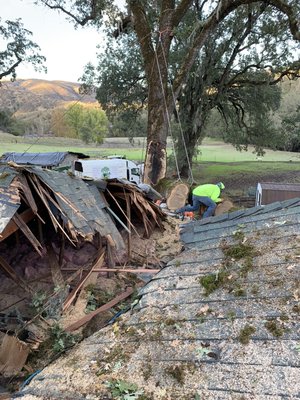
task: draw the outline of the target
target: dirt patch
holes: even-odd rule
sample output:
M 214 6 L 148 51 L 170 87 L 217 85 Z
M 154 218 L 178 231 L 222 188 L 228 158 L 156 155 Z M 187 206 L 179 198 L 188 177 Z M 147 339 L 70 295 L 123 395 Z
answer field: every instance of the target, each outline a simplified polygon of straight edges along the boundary
M 278 171 L 280 172 L 275 172 L 257 175 L 248 174 L 244 173 L 238 174 L 234 174 L 225 178 L 224 181 L 226 188 L 226 192 L 234 190 L 238 190 L 242 192 L 242 194 L 247 194 L 250 187 L 256 187 L 258 182 L 271 182 L 294 183 L 300 183 L 300 176 L 299 171 L 294 171 L 282 172 Z

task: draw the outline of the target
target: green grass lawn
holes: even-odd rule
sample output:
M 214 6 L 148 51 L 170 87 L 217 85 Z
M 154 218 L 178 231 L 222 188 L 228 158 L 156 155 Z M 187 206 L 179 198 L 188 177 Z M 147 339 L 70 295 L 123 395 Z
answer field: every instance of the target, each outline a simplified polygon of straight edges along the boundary
M 266 154 L 262 157 L 257 157 L 253 152 L 253 148 L 250 146 L 248 151 L 238 151 L 230 145 L 207 137 L 199 148 L 199 153 L 193 164 L 193 170 L 194 180 L 199 183 L 220 180 L 243 183 L 243 178 L 247 183 L 261 180 L 266 176 L 284 175 L 290 172 L 296 175 L 299 170 L 299 182 L 300 180 L 300 153 L 295 153 L 266 150 Z M 145 153 L 145 138 L 135 138 L 133 147 L 129 142 L 127 138 L 107 138 L 102 146 L 98 146 L 91 144 L 88 145 L 77 139 L 46 137 L 35 138 L 17 137 L 4 133 L 0 133 L 0 154 L 7 152 L 41 152 L 64 151 L 71 151 L 84 153 L 93 157 L 101 157 L 111 155 L 124 155 L 126 158 L 138 161 L 143 161 Z M 172 147 L 169 141 L 168 154 L 172 154 Z
M 131 146 L 127 138 L 107 138 L 103 145 L 84 144 L 81 140 L 77 139 L 48 137 L 38 137 L 34 138 L 18 137 L 0 132 L 0 153 L 11 152 L 42 152 L 65 151 L 72 151 L 85 153 L 91 156 L 98 157 L 117 154 L 126 156 L 128 159 L 143 160 L 145 152 L 144 146 L 145 142 L 145 138 L 136 138 L 134 146 Z M 195 160 L 197 162 L 203 162 L 207 161 L 214 162 L 234 162 L 257 161 L 259 158 L 259 162 L 300 161 L 300 154 L 296 153 L 266 150 L 266 154 L 262 157 L 257 157 L 253 152 L 254 148 L 250 146 L 248 151 L 238 151 L 231 145 L 207 137 L 199 148 L 199 153 Z M 172 146 L 168 146 L 168 154 L 172 154 Z

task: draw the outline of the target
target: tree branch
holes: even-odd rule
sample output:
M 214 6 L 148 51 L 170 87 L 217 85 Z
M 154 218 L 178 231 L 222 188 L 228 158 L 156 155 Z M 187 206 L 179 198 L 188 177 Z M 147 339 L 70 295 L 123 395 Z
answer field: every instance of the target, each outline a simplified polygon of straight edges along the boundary
M 44 5 L 51 9 L 61 11 L 76 21 L 76 23 L 82 26 L 86 25 L 89 21 L 92 21 L 96 19 L 96 18 L 99 14 L 99 7 L 97 7 L 98 2 L 96 1 L 98 0 L 91 0 L 90 3 L 90 12 L 82 18 L 81 19 L 72 12 L 61 5 L 51 5 L 53 4 L 49 1 L 45 0 L 40 0 Z M 100 14 L 101 16 L 101 11 Z

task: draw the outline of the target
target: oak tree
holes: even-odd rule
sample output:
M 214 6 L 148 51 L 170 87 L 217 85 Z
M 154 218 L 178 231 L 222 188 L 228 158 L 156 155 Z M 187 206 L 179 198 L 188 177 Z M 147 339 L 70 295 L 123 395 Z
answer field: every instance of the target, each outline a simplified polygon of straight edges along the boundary
M 141 0 L 126 0 L 127 12 L 123 14 L 118 28 L 114 33 L 115 37 L 131 28 L 135 33 L 140 48 L 148 91 L 147 95 L 148 109 L 147 148 L 145 162 L 145 181 L 154 185 L 166 174 L 166 143 L 169 127 L 169 117 L 174 110 L 175 106 L 174 98 L 178 98 L 183 86 L 187 81 L 190 72 L 199 53 L 220 25 L 224 21 L 234 12 L 244 5 L 255 3 L 272 7 L 279 22 L 283 20 L 288 28 L 291 40 L 300 42 L 299 21 L 299 14 L 300 6 L 298 0 L 218 0 L 212 1 L 176 0 L 147 1 Z M 115 9 L 109 1 L 103 0 L 37 0 L 37 2 L 42 3 L 51 8 L 64 12 L 79 25 L 94 24 L 99 27 L 104 21 L 111 21 L 117 16 Z M 172 82 L 170 78 L 170 63 L 173 53 L 175 41 L 179 31 L 188 28 L 191 33 L 183 51 L 181 60 L 174 69 Z M 185 21 L 188 13 L 192 13 L 194 17 L 192 25 L 186 26 Z M 108 11 L 108 19 L 104 19 L 104 14 Z
M 40 47 L 31 40 L 32 32 L 26 29 L 20 18 L 13 21 L 8 20 L 2 21 L 0 17 L 0 37 L 1 41 L 0 60 L 0 82 L 4 77 L 8 77 L 13 80 L 16 78 L 18 66 L 22 63 L 27 63 L 32 64 L 36 71 L 46 71 L 44 64 L 46 58 L 40 54 Z

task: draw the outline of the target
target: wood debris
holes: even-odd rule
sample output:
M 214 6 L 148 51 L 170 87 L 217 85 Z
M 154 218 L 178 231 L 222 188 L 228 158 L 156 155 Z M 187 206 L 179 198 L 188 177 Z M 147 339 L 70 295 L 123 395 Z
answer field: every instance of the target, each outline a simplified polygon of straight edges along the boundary
M 2 341 L 0 348 L 0 374 L 7 375 L 12 375 L 22 370 L 23 366 L 24 366 L 28 356 L 29 352 L 29 346 L 25 342 L 21 341 L 16 337 L 8 335 L 5 335 Z
M 49 339 L 49 331 L 59 323 L 65 333 L 71 333 L 86 325 L 95 317 L 100 314 L 104 316 L 116 313 L 119 303 L 128 300 L 138 287 L 144 284 L 142 276 L 150 276 L 160 271 L 158 258 L 156 267 L 150 268 L 133 266 L 130 262 L 135 247 L 132 241 L 132 234 L 143 240 L 150 237 L 155 228 L 164 229 L 163 223 L 166 217 L 163 211 L 152 201 L 146 198 L 142 190 L 133 184 L 110 179 L 103 191 L 94 185 L 61 173 L 11 163 L 4 168 L 0 166 L 0 254 L 0 267 L 16 295 L 13 301 L 0 303 L 0 324 L 2 314 L 6 319 L 12 313 L 16 325 L 9 325 L 15 330 L 14 335 L 5 335 L 0 350 L 0 368 L 8 374 L 12 375 L 23 368 L 30 351 L 39 349 L 40 345 Z M 94 310 L 89 309 L 89 295 L 91 288 L 104 297 L 96 303 Z M 101 290 L 101 282 L 106 280 L 112 282 L 112 290 Z M 35 306 L 35 311 L 28 311 Z M 22 289 L 22 295 L 18 287 Z

